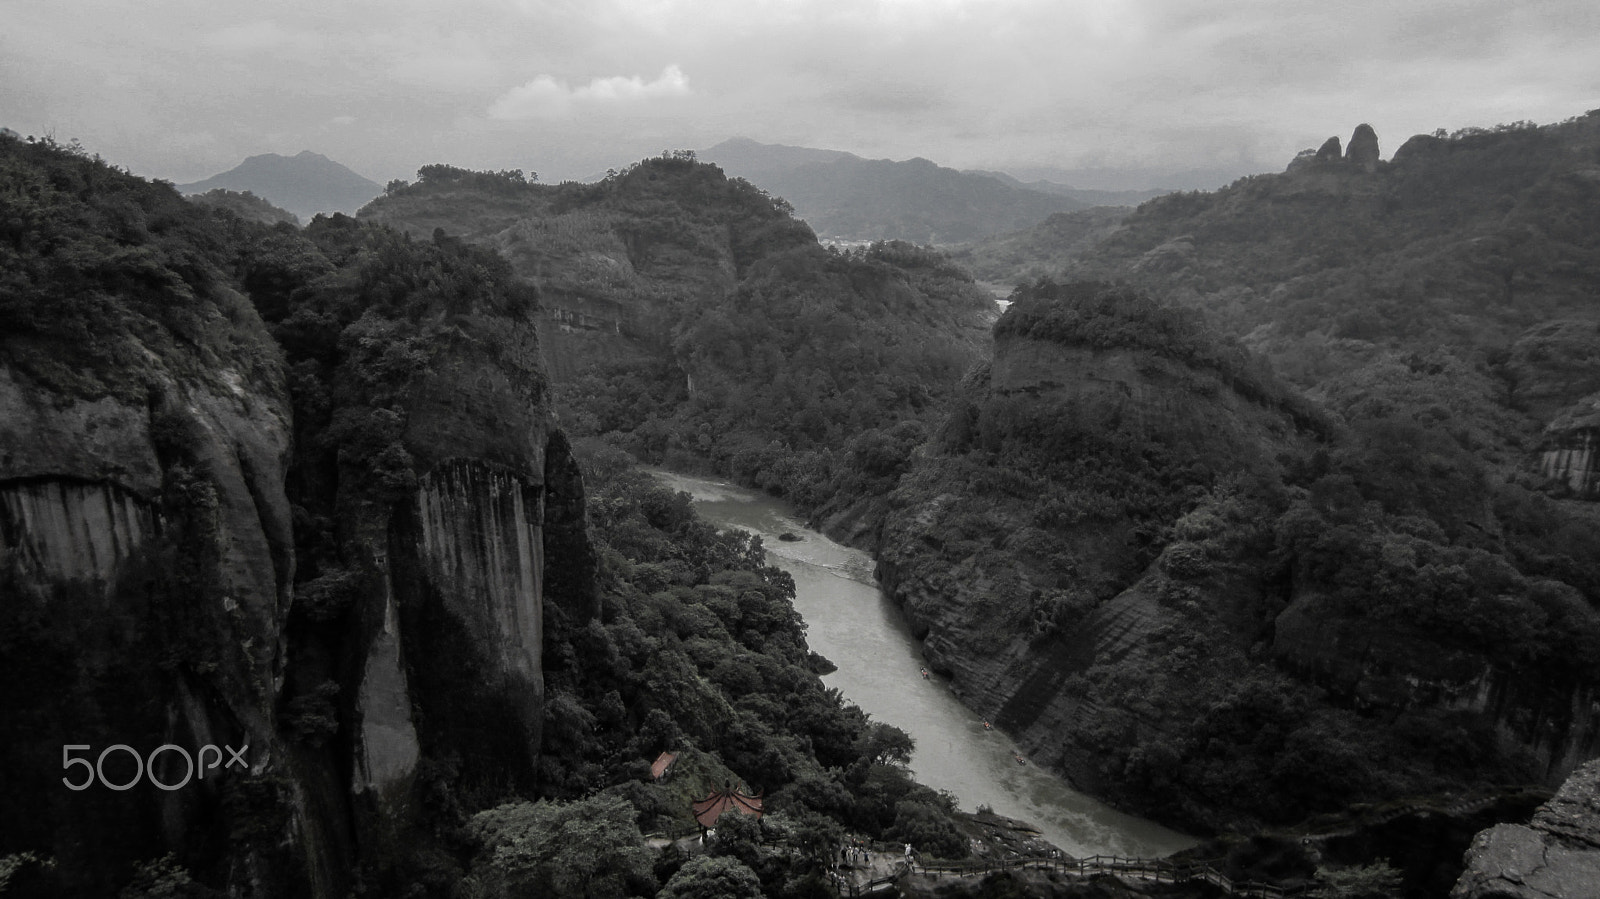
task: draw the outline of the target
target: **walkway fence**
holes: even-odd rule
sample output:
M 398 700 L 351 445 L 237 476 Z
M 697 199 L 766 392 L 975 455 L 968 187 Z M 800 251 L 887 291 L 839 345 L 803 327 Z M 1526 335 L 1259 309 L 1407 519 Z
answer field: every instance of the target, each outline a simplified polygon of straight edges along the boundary
M 960 878 L 981 877 L 1000 871 L 1043 870 L 1069 876 L 1087 876 L 1106 874 L 1126 880 L 1161 883 L 1202 881 L 1217 887 L 1227 894 L 1252 899 L 1284 899 L 1308 891 L 1310 885 L 1287 888 L 1255 881 L 1234 881 L 1210 865 L 1175 863 L 1167 859 L 1097 855 L 1076 860 L 1066 856 L 1022 857 L 999 861 L 956 862 L 928 864 L 900 862 L 892 875 L 860 883 L 845 881 L 837 883 L 841 897 L 859 897 L 886 890 L 907 874 Z M 1471 814 L 1499 801 L 1498 797 L 1480 797 L 1460 801 L 1446 807 L 1424 802 L 1406 803 L 1358 823 L 1363 829 L 1379 826 L 1405 815 L 1424 811 L 1456 815 Z M 1307 835 L 1308 841 L 1343 835 L 1353 830 Z
M 901 863 L 893 875 L 864 882 L 845 882 L 839 885 L 840 896 L 860 897 L 886 890 L 908 873 L 943 878 L 983 877 L 1001 871 L 1042 870 L 1069 876 L 1087 876 L 1106 874 L 1126 880 L 1161 883 L 1203 881 L 1217 887 L 1227 894 L 1252 899 L 1284 899 L 1302 892 L 1305 888 L 1286 889 L 1272 884 L 1247 881 L 1235 881 L 1208 865 L 1175 864 L 1164 859 L 1097 855 L 1081 859 L 1062 857 L 1027 857 L 987 862 L 962 862 L 933 864 Z

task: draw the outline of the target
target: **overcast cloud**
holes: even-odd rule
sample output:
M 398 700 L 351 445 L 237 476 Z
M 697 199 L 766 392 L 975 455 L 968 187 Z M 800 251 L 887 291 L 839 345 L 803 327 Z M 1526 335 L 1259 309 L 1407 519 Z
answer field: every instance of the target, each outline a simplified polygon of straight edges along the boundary
M 1411 133 L 1524 120 L 1550 123 L 1600 106 L 1600 4 L 1592 0 L 958 0 L 333 0 L 144 0 L 140 3 L 8 0 L 0 8 L 0 124 L 21 132 L 71 139 L 141 174 L 184 182 L 218 173 L 259 152 L 321 152 L 382 183 L 437 161 L 474 168 L 537 170 L 545 181 L 587 176 L 669 148 L 702 148 L 735 136 L 899 159 L 920 155 L 954 167 L 1201 169 L 1244 172 L 1280 170 L 1296 152 L 1367 121 L 1378 130 L 1385 158 Z

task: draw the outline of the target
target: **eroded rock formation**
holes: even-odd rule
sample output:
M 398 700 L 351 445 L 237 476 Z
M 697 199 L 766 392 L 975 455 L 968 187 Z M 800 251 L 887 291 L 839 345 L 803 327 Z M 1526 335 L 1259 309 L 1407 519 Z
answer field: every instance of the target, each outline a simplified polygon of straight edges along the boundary
M 1575 771 L 1552 799 L 1538 810 L 1529 824 L 1499 824 L 1478 834 L 1466 855 L 1467 868 L 1451 893 L 1452 899 L 1564 899 L 1600 895 L 1600 762 L 1592 762 Z
M 1379 164 L 1379 144 L 1375 131 L 1370 125 L 1363 123 L 1356 127 L 1349 142 L 1344 159 L 1351 164 L 1370 174 L 1376 172 Z

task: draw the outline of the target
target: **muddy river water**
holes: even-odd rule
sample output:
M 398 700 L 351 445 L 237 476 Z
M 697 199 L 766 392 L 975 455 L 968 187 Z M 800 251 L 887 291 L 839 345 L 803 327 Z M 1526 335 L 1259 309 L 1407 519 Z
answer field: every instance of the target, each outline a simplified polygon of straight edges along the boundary
M 691 494 L 699 514 L 721 527 L 744 529 L 761 535 L 770 561 L 792 574 L 797 588 L 796 606 L 806 623 L 809 646 L 839 667 L 822 679 L 872 716 L 908 732 L 916 743 L 910 766 L 923 784 L 952 793 L 967 812 L 982 804 L 1001 814 L 1034 823 L 1049 841 L 1074 857 L 1101 854 L 1156 856 L 1169 854 L 1195 844 L 1193 839 L 1153 823 L 1110 808 L 1072 789 L 1064 780 L 1034 766 L 1016 762 L 1017 747 L 999 730 L 986 730 L 980 717 L 960 704 L 937 674 L 924 679 L 918 644 L 901 615 L 875 583 L 870 555 L 838 544 L 803 526 L 780 501 L 723 482 L 659 471 L 654 473 L 666 486 Z M 778 539 L 785 532 L 803 538 L 792 543 Z

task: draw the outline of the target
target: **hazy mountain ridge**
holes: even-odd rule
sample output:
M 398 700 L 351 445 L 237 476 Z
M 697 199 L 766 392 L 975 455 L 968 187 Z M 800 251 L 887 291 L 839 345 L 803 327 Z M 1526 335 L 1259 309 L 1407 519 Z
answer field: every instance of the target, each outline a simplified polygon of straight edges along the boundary
M 1018 188 L 1064 196 L 1084 203 L 1090 206 L 1120 206 L 1132 207 L 1161 195 L 1174 192 L 1174 188 L 1156 188 L 1132 190 L 1083 189 L 1043 179 L 1026 182 L 1004 172 L 972 169 L 966 173 L 991 177 Z
M 898 239 L 917 243 L 952 244 L 1017 229 L 1054 214 L 1090 205 L 1076 198 L 1037 191 L 982 173 L 959 172 L 920 158 L 905 161 L 869 160 L 845 152 L 762 144 L 746 139 L 734 139 L 698 152 L 702 158 L 722 166 L 732 176 L 743 177 L 794 205 L 797 214 L 825 239 L 866 240 Z
M 379 185 L 325 156 L 306 150 L 292 157 L 269 153 L 249 157 L 234 168 L 201 181 L 177 186 L 184 194 L 202 194 L 218 188 L 252 193 L 308 221 L 319 213 L 353 213 L 383 191 Z

